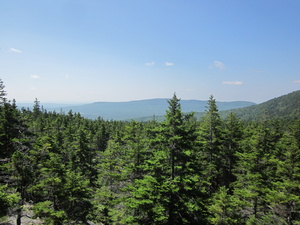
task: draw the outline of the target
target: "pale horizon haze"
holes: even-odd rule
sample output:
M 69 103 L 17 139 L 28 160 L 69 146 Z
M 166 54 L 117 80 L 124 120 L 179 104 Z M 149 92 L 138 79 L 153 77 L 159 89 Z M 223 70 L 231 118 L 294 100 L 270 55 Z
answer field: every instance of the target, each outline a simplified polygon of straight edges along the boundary
M 171 98 L 174 92 L 182 99 L 192 99 L 207 100 L 211 94 L 218 101 L 249 101 L 260 103 L 300 89 L 300 0 L 212 0 L 208 1 L 188 0 L 44 0 L 0 0 L 0 78 L 4 83 L 8 99 L 14 99 L 18 102 L 33 102 L 36 98 L 42 103 L 52 102 L 61 103 L 84 103 L 104 101 L 125 101 L 158 98 Z

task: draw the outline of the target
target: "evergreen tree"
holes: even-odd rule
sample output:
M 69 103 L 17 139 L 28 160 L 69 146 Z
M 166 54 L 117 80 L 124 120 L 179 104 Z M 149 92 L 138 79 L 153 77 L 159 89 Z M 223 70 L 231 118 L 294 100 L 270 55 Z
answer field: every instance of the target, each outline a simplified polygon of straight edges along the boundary
M 231 185 L 236 179 L 235 175 L 234 174 L 234 169 L 236 166 L 237 161 L 237 157 L 236 155 L 240 150 L 240 142 L 242 141 L 243 137 L 243 127 L 241 123 L 237 117 L 234 114 L 230 113 L 226 120 L 224 122 L 223 145 L 221 154 L 223 162 L 222 174 L 223 180 L 222 184 L 227 188 L 231 191 L 233 187 Z
M 239 215 L 239 206 L 238 201 L 233 194 L 234 187 L 233 183 L 236 179 L 234 173 L 238 160 L 237 155 L 236 157 L 237 152 L 240 152 L 240 143 L 243 137 L 242 125 L 238 119 L 232 114 L 230 114 L 224 122 L 223 145 L 222 150 L 219 154 L 223 158 L 219 159 L 223 161 L 220 169 L 222 173 L 223 181 L 221 182 L 222 186 L 219 187 L 217 191 L 213 194 L 209 200 L 208 208 L 209 216 L 209 221 L 213 224 L 240 224 Z
M 16 149 L 15 148 L 15 141 L 16 139 L 20 139 L 25 132 L 26 132 L 27 128 L 22 120 L 21 115 L 15 103 L 15 101 L 11 102 L 13 103 L 7 102 L 5 102 L 3 106 L 0 107 L 0 121 L 1 125 L 0 144 L 0 157 L 3 158 L 11 158 L 12 155 Z
M 21 224 L 21 209 L 23 206 L 26 196 L 26 190 L 31 180 L 31 174 L 32 170 L 28 160 L 28 154 L 30 147 L 31 134 L 28 130 L 28 128 L 23 120 L 20 112 L 17 108 L 15 101 L 11 102 L 6 102 L 0 107 L 1 113 L 1 122 L 2 134 L 0 138 L 0 157 L 1 161 L 0 170 L 1 177 L 0 183 L 5 183 L 9 185 L 9 188 L 15 188 L 20 196 L 19 201 L 15 208 L 17 213 L 17 224 Z
M 1 222 L 1 218 L 6 216 L 7 215 L 8 215 L 9 210 L 13 209 L 17 204 L 20 200 L 20 197 L 18 193 L 14 193 L 11 189 L 10 191 L 7 185 L 0 185 L 0 220 Z
M 0 106 L 3 105 L 4 102 L 6 102 L 6 97 L 5 99 L 6 94 L 5 90 L 5 86 L 1 78 L 0 80 Z
M 95 216 L 99 222 L 100 221 L 105 224 L 118 224 L 124 218 L 125 214 L 125 209 L 123 199 L 123 192 L 122 190 L 126 185 L 128 181 L 128 171 L 125 169 L 128 163 L 132 163 L 132 161 L 128 162 L 127 154 L 123 139 L 124 133 L 124 123 L 118 124 L 118 128 L 116 132 L 111 136 L 111 140 L 108 141 L 107 147 L 104 152 L 101 153 L 100 158 L 101 156 L 98 166 L 98 179 L 96 185 L 97 189 L 93 203 L 95 208 Z
M 210 223 L 210 224 L 219 225 L 239 225 L 241 224 L 239 220 L 239 207 L 238 203 L 233 195 L 230 194 L 231 191 L 224 186 L 221 186 L 218 191 L 212 195 L 208 208 L 209 214 L 208 219 Z
M 296 121 L 291 130 L 285 133 L 279 141 L 276 146 L 277 152 L 271 156 L 276 169 L 275 178 L 273 182 L 273 187 L 267 194 L 266 198 L 271 209 L 270 216 L 274 221 L 281 221 L 281 224 L 300 224 L 300 199 L 299 195 L 300 179 L 300 155 L 299 134 L 299 128 L 300 120 Z
M 282 120 L 269 120 L 266 113 L 260 122 L 242 122 L 234 114 L 230 114 L 223 121 L 220 117 L 215 99 L 211 95 L 205 113 L 200 122 L 196 121 L 192 114 L 184 114 L 181 109 L 180 99 L 175 95 L 168 101 L 169 105 L 164 122 L 151 121 L 144 123 L 133 121 L 129 122 L 96 120 L 85 119 L 78 113 L 70 111 L 66 114 L 47 111 L 40 107 L 40 103 L 36 98 L 32 112 L 28 109 L 18 110 L 15 101 L 6 101 L 3 81 L 0 79 L 0 218 L 10 213 L 17 217 L 16 224 L 21 224 L 24 213 L 23 205 L 30 204 L 36 216 L 40 217 L 47 224 L 89 224 L 89 220 L 103 224 L 228 224 L 232 225 L 243 224 L 300 224 L 300 163 L 300 120 L 294 122 L 289 130 Z
M 33 199 L 36 203 L 34 209 L 37 216 L 44 218 L 47 224 L 63 224 L 76 221 L 85 222 L 88 214 L 89 214 L 92 207 L 90 200 L 92 191 L 90 187 L 89 180 L 75 167 L 71 164 L 77 163 L 63 158 L 63 155 L 52 148 L 53 142 L 51 138 L 47 137 L 43 137 L 39 139 L 31 152 L 31 159 L 34 166 L 35 176 L 37 178 L 30 189 Z
M 204 221 L 202 206 L 200 202 L 201 196 L 198 187 L 200 181 L 197 169 L 195 149 L 194 143 L 196 139 L 195 128 L 192 123 L 187 122 L 192 115 L 184 116 L 181 109 L 180 101 L 175 94 L 169 102 L 169 109 L 166 114 L 166 121 L 159 126 L 152 130 L 153 135 L 150 144 L 152 155 L 146 162 L 146 166 L 144 168 L 146 172 L 142 179 L 136 179 L 135 184 L 131 190 L 132 198 L 128 200 L 128 206 L 140 212 L 140 218 L 131 218 L 131 223 L 146 224 L 198 224 Z
M 206 192 L 210 195 L 218 190 L 218 188 L 226 183 L 223 176 L 226 172 L 224 170 L 226 162 L 224 161 L 223 136 L 223 124 L 220 117 L 216 103 L 216 100 L 211 95 L 208 103 L 207 108 L 200 124 L 198 135 L 199 147 L 198 155 L 199 159 L 199 164 L 203 166 L 204 169 L 202 178 L 206 184 Z
M 270 216 L 270 211 L 267 199 L 267 195 L 274 187 L 273 182 L 276 178 L 274 161 L 272 160 L 272 156 L 275 152 L 275 148 L 279 135 L 273 131 L 276 129 L 271 129 L 269 120 L 265 120 L 258 124 L 258 126 L 248 126 L 248 132 L 247 136 L 243 141 L 242 151 L 237 153 L 238 159 L 238 163 L 235 172 L 236 170 L 237 181 L 233 183 L 234 187 L 234 194 L 239 205 L 240 209 L 240 223 L 255 224 L 271 224 L 275 222 Z

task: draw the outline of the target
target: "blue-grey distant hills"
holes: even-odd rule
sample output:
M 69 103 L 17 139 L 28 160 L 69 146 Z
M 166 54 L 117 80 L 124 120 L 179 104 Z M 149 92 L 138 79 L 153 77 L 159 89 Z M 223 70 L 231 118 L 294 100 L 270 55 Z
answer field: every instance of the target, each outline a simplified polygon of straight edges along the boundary
M 164 120 L 164 116 L 168 107 L 167 99 L 148 99 L 150 100 L 145 100 L 122 102 L 98 102 L 87 104 L 80 104 L 74 105 L 50 103 L 40 103 L 41 106 L 48 111 L 52 111 L 68 113 L 71 109 L 74 114 L 76 112 L 87 118 L 93 119 L 102 118 L 106 120 L 128 120 L 147 121 L 155 118 L 156 120 L 160 121 Z M 228 114 L 232 112 L 243 121 L 252 121 L 259 120 L 264 117 L 279 119 L 288 121 L 300 118 L 300 90 L 298 90 L 282 96 L 274 98 L 268 101 L 258 104 L 248 101 L 216 102 L 222 118 L 226 118 Z M 202 117 L 207 105 L 207 101 L 195 100 L 181 100 L 182 111 L 186 113 L 191 112 L 196 112 L 194 116 L 198 119 Z M 33 103 L 17 103 L 19 108 L 23 107 L 32 109 Z
M 156 116 L 163 116 L 168 108 L 168 103 L 167 99 L 149 99 L 147 100 L 143 100 L 123 102 L 97 102 L 88 104 L 55 108 L 55 111 L 58 112 L 62 111 L 68 113 L 71 109 L 74 113 L 76 112 L 87 118 L 94 119 L 100 117 L 106 120 L 127 120 L 143 118 L 153 118 Z M 204 112 L 207 105 L 207 101 L 197 100 L 180 100 L 183 112 Z M 234 101 L 232 102 L 217 102 L 217 105 L 220 111 L 228 110 L 250 106 L 256 103 L 245 101 Z

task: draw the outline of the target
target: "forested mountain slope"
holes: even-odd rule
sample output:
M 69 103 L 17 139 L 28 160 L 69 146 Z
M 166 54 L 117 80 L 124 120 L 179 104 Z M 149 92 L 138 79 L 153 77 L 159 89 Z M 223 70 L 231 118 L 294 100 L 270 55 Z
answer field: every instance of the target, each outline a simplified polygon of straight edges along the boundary
M 231 112 L 235 113 L 236 116 L 243 120 L 249 121 L 252 120 L 258 121 L 265 115 L 271 118 L 276 119 L 276 118 L 286 120 L 292 120 L 300 118 L 300 90 L 294 92 L 275 98 L 263 103 L 242 108 L 228 111 L 220 113 L 224 118 Z

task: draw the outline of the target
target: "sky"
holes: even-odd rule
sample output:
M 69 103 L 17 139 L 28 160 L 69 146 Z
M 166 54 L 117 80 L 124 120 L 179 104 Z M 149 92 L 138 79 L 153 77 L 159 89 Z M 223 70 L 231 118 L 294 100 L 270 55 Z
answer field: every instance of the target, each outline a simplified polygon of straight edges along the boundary
M 300 89 L 300 0 L 42 0 L 0 0 L 0 78 L 4 83 L 8 99 L 14 99 L 18 102 L 33 102 L 36 98 L 42 103 L 52 102 L 61 103 L 84 103 L 102 101 L 125 101 L 158 98 L 171 98 L 174 92 L 180 99 L 192 99 L 207 100 L 212 94 L 217 101 L 249 101 L 260 103 Z

